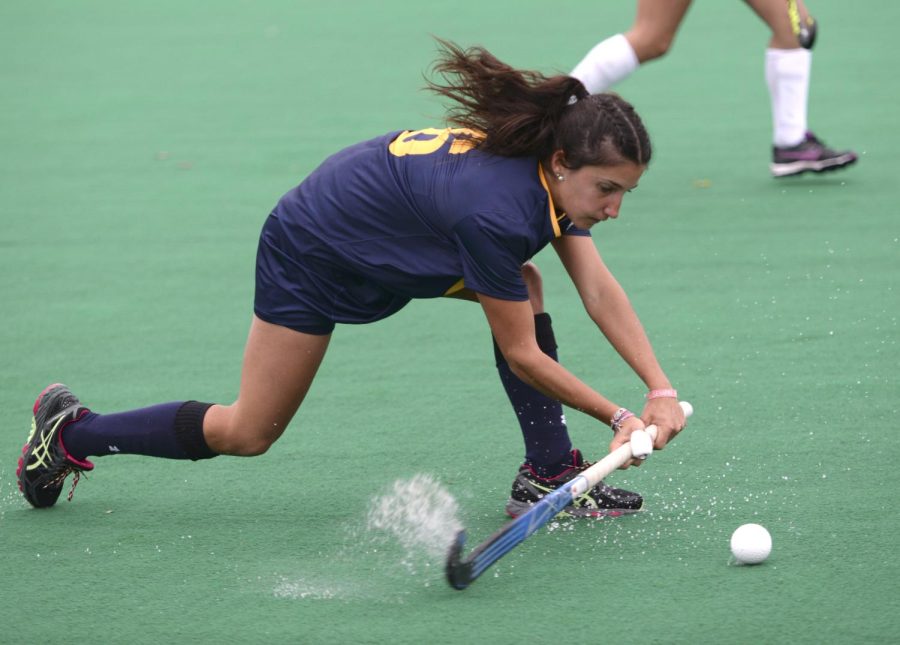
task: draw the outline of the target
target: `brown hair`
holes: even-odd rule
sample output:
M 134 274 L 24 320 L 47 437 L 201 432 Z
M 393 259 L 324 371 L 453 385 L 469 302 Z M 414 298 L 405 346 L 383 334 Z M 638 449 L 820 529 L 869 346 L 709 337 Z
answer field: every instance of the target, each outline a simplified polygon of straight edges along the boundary
M 449 124 L 483 132 L 485 136 L 478 145 L 480 149 L 497 155 L 514 157 L 531 156 L 544 160 L 556 150 L 563 150 L 567 167 L 576 169 L 584 165 L 615 165 L 627 161 L 646 166 L 652 157 L 650 139 L 639 116 L 631 105 L 616 94 L 609 93 L 589 95 L 580 81 L 570 76 L 560 75 L 548 77 L 536 71 L 518 70 L 502 62 L 482 47 L 461 48 L 452 42 L 438 39 L 440 55 L 431 68 L 440 81 L 428 80 L 428 89 L 452 101 L 446 117 Z

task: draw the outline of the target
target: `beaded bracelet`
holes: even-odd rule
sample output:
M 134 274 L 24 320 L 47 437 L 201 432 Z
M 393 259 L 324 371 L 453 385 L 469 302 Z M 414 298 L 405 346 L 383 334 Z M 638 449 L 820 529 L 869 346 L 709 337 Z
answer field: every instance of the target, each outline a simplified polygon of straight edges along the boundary
M 632 412 L 625 408 L 619 408 L 612 417 L 610 422 L 610 426 L 615 433 L 620 429 L 622 423 L 627 419 L 636 416 Z
M 646 400 L 651 400 L 659 398 L 678 398 L 677 391 L 673 389 L 653 389 L 648 392 L 645 396 Z

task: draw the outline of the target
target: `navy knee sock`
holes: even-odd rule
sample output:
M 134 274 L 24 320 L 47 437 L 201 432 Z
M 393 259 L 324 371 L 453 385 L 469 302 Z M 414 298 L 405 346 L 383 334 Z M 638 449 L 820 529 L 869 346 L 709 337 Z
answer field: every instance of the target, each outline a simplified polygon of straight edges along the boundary
M 544 395 L 525 383 L 514 375 L 495 342 L 494 347 L 497 368 L 505 390 L 519 421 L 526 447 L 525 460 L 540 477 L 553 477 L 570 465 L 572 445 L 567 429 L 562 406 L 559 402 Z M 556 343 L 549 314 L 535 314 L 535 325 L 537 341 L 542 351 L 553 359 L 558 360 Z
M 120 413 L 102 414 L 90 413 L 65 428 L 61 438 L 63 445 L 70 454 L 77 459 L 83 460 L 87 457 L 114 454 L 136 454 L 173 459 L 187 459 L 196 460 L 217 456 L 206 444 L 202 431 L 203 417 L 212 404 L 189 401 L 167 403 Z

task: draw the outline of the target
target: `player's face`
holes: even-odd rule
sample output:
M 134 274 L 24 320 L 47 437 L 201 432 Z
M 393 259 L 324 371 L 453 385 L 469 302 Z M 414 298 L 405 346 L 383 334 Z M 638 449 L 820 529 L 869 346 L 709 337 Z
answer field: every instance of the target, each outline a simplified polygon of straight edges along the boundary
M 646 167 L 629 162 L 620 164 L 609 166 L 583 166 L 575 171 L 556 164 L 549 180 L 551 187 L 551 194 L 558 212 L 564 212 L 577 228 L 588 229 L 598 222 L 618 217 L 624 195 L 636 187 Z

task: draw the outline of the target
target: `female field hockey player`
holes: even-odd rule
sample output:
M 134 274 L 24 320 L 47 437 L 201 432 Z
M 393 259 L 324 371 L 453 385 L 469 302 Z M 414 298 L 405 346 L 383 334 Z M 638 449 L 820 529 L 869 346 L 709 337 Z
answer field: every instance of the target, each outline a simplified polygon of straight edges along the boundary
M 815 40 L 817 24 L 809 15 L 801 0 L 744 0 L 770 29 L 771 35 L 765 54 L 765 76 L 770 96 L 773 130 L 771 173 L 776 178 L 811 172 L 819 173 L 849 166 L 857 161 L 857 155 L 851 151 L 835 151 L 824 145 L 807 127 L 808 96 L 811 68 L 811 49 Z M 627 77 L 642 64 L 667 54 L 692 0 L 638 0 L 636 18 L 629 32 L 612 36 L 596 45 L 572 71 L 572 76 L 581 80 L 589 92 L 603 92 Z
M 33 428 L 16 470 L 20 488 L 33 507 L 48 507 L 56 503 L 68 474 L 75 474 L 69 499 L 81 472 L 94 468 L 88 458 L 116 453 L 196 460 L 223 455 L 260 456 L 281 436 L 309 389 L 337 323 L 366 324 L 392 315 L 413 299 L 449 296 L 477 301 L 484 310 L 496 344 L 498 369 L 521 424 L 526 446 L 525 461 L 515 479 L 507 510 L 511 516 L 587 467 L 582 455 L 570 445 L 560 402 L 590 415 L 613 429 L 612 449 L 628 441 L 631 433 L 651 422 L 659 427 L 655 448 L 663 448 L 686 423 L 674 392 L 624 292 L 601 259 L 588 231 L 594 224 L 618 217 L 624 194 L 635 188 L 651 157 L 650 139 L 633 107 L 615 95 L 589 95 L 578 79 L 512 69 L 481 48 L 462 49 L 444 42 L 435 70 L 443 83 L 431 82 L 429 88 L 454 103 L 447 117 L 451 128 L 398 131 L 354 145 L 332 156 L 278 202 L 262 228 L 257 257 L 254 313 L 246 346 L 238 399 L 229 406 L 188 400 L 112 414 L 92 413 L 64 384 L 49 385 L 33 406 Z M 543 311 L 539 275 L 529 259 L 550 242 L 575 285 L 591 318 L 649 389 L 640 418 L 589 387 L 558 363 L 550 316 Z M 566 509 L 572 515 L 612 514 L 641 508 L 641 496 L 600 484 Z

